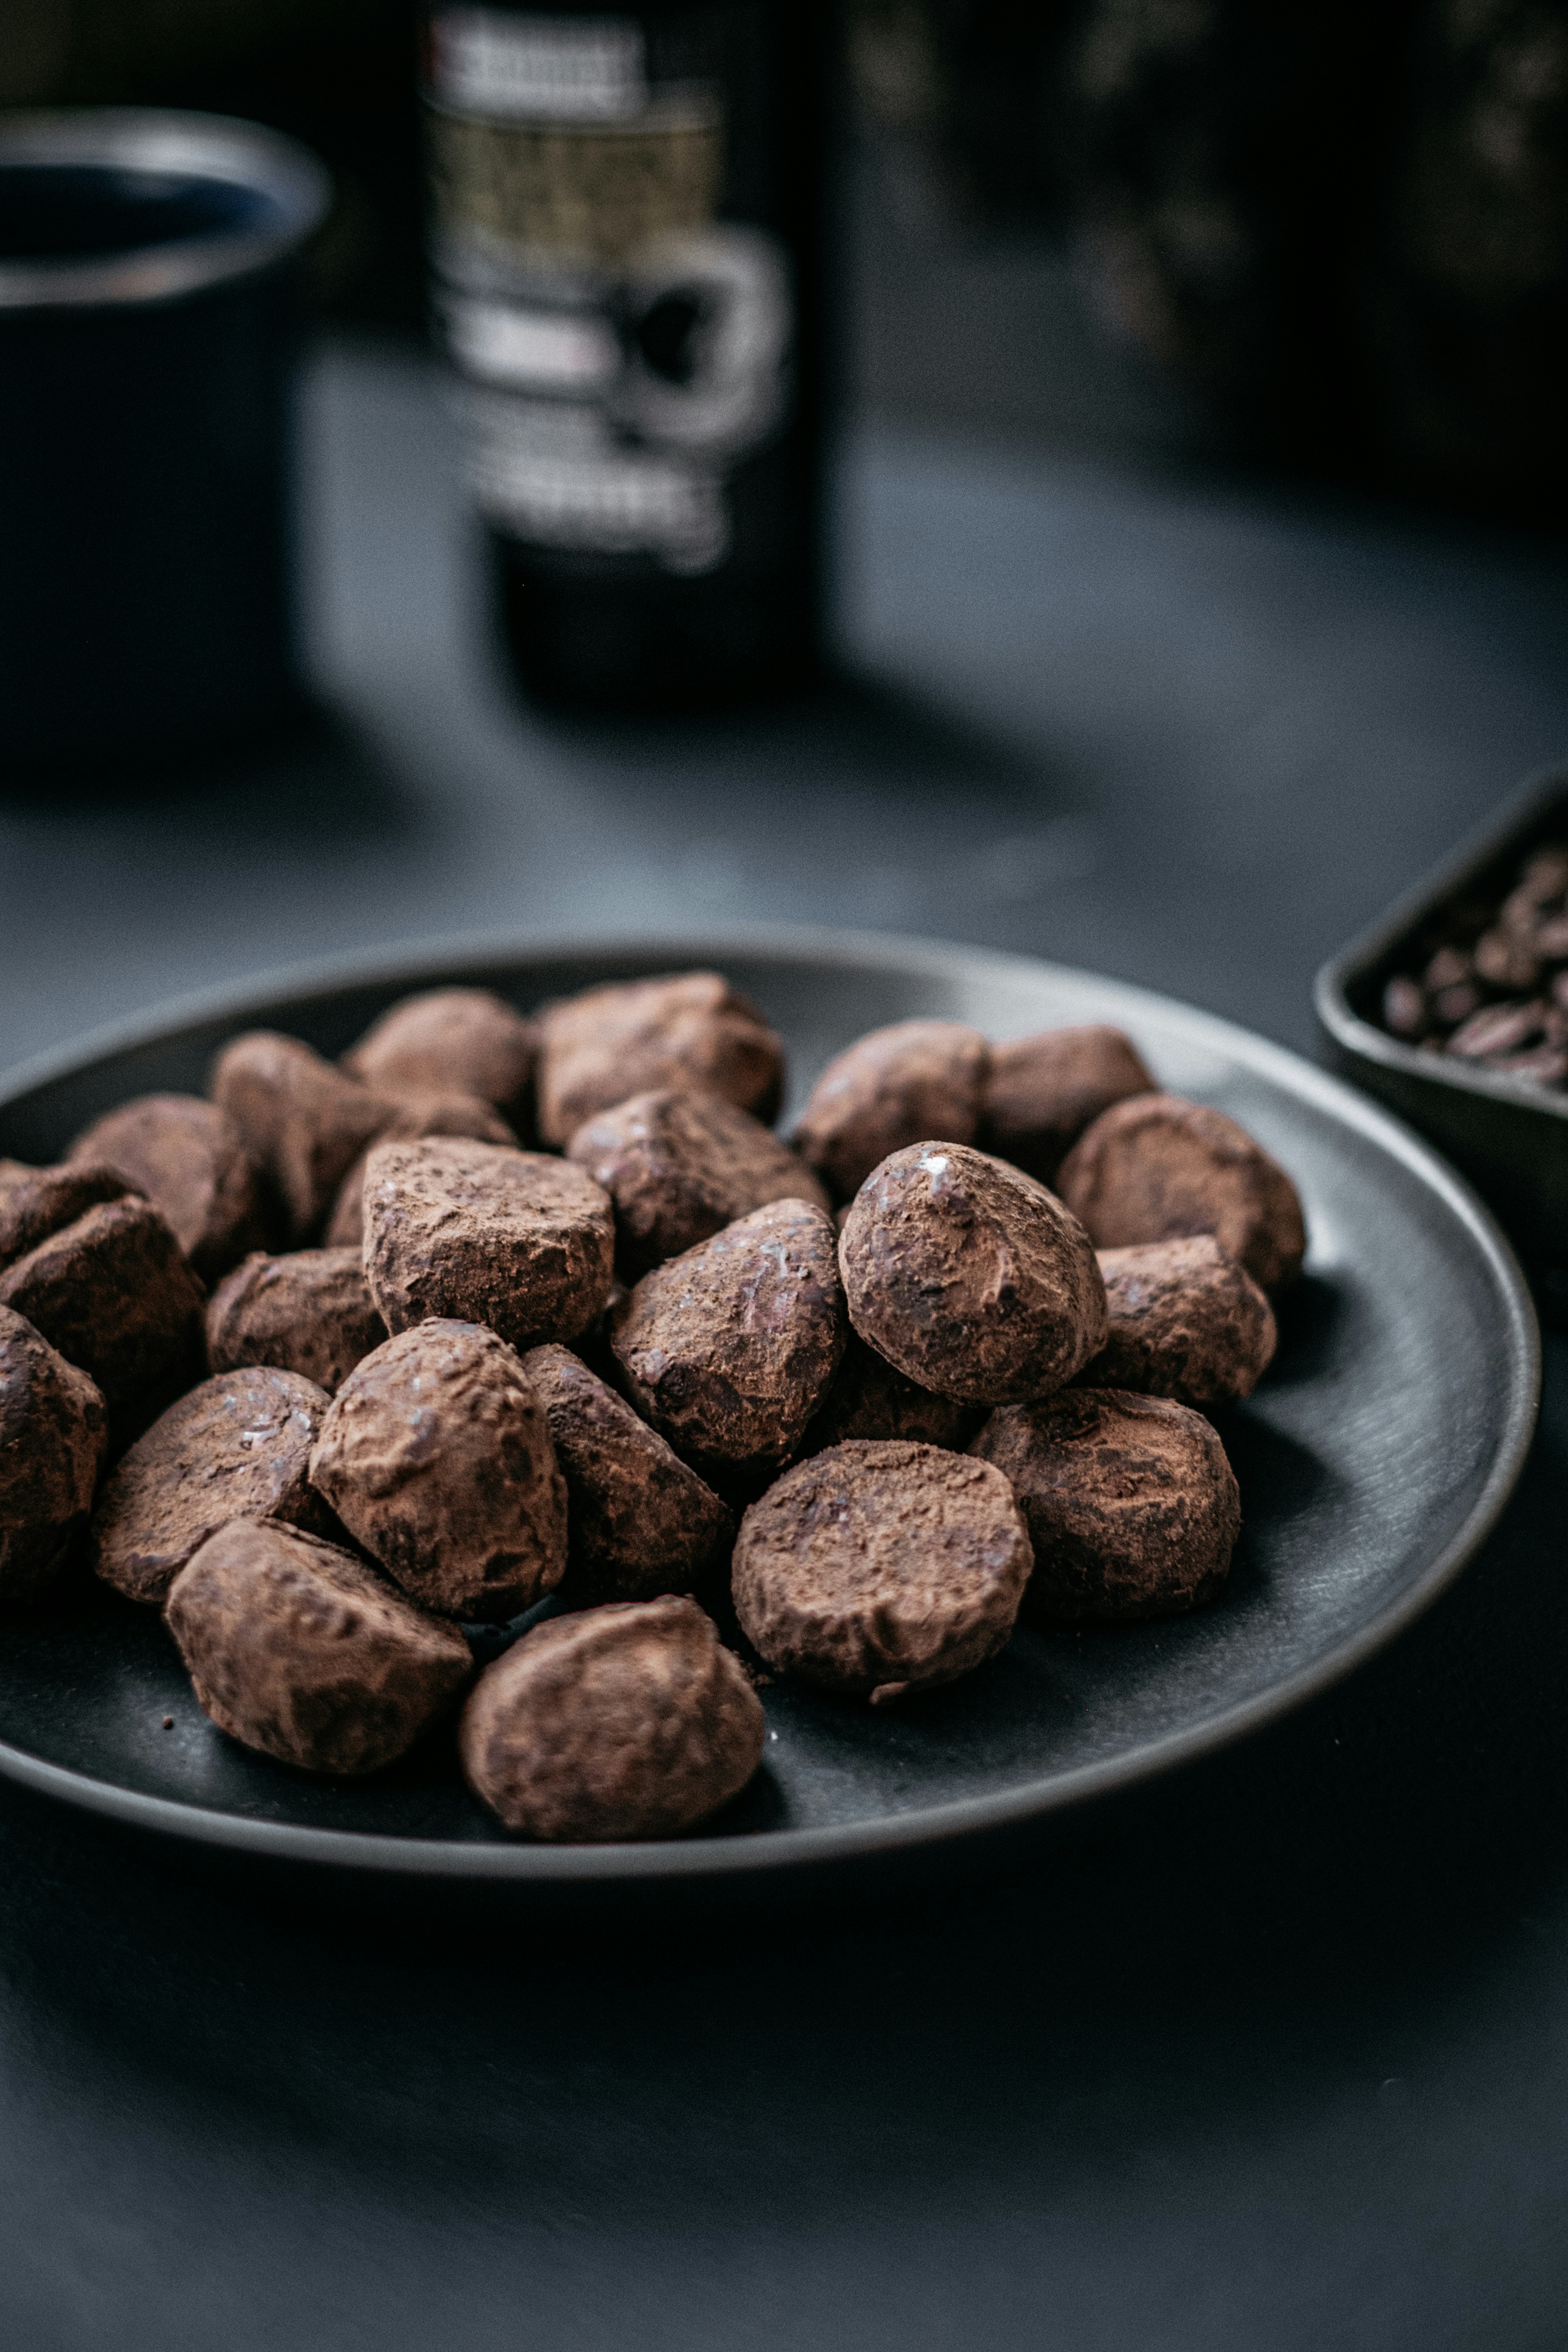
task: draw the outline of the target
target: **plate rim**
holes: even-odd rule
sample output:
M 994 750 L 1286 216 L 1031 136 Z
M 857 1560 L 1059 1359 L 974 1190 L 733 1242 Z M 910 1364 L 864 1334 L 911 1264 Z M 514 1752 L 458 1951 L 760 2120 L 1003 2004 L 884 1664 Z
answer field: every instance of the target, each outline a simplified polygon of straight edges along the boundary
M 1046 1780 L 862 1823 L 634 1843 L 560 1846 L 407 1838 L 268 1821 L 149 1795 L 33 1756 L 0 1738 L 0 1777 L 82 1811 L 188 1843 L 384 1880 L 508 1885 L 742 1878 L 804 1869 L 951 1842 L 1044 1820 L 1191 1764 L 1279 1719 L 1342 1682 L 1396 1639 L 1455 1581 L 1495 1526 L 1518 1480 L 1534 1433 L 1542 1384 L 1540 1331 L 1522 1273 L 1497 1223 L 1467 1181 L 1397 1117 L 1289 1048 L 1174 996 L 1042 957 L 903 934 L 775 924 L 555 933 L 548 929 L 438 937 L 280 969 L 166 1001 L 0 1073 L 0 1108 L 119 1053 L 151 1046 L 184 1030 L 353 987 L 419 987 L 508 964 L 574 960 L 708 966 L 737 954 L 818 967 L 826 959 L 869 971 L 915 969 L 932 978 L 1087 983 L 1128 1018 L 1178 1012 L 1186 1033 L 1351 1127 L 1422 1179 L 1479 1247 L 1502 1307 L 1509 1373 L 1501 1439 L 1479 1493 L 1460 1525 L 1418 1578 L 1321 1657 L 1202 1721 Z

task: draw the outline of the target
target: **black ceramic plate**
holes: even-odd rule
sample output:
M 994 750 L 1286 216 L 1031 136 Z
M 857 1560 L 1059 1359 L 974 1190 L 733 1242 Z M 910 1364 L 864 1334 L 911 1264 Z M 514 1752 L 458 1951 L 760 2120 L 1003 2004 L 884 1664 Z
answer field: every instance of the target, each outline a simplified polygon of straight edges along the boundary
M 1282 1307 L 1282 1348 L 1266 1383 L 1223 1427 L 1241 1484 L 1246 1526 L 1233 1578 L 1220 1604 L 1188 1620 L 1066 1637 L 1025 1631 L 979 1674 L 904 1708 L 876 1712 L 784 1685 L 768 1690 L 765 1764 L 753 1787 L 705 1835 L 660 1845 L 551 1849 L 507 1842 L 462 1788 L 445 1740 L 370 1783 L 314 1782 L 231 1745 L 202 1717 L 157 1618 L 106 1595 L 7 1622 L 0 1647 L 0 1771 L 69 1801 L 184 1837 L 359 1871 L 470 1880 L 603 1880 L 755 1873 L 956 1837 L 1065 1808 L 1174 1766 L 1280 1715 L 1352 1668 L 1405 1626 L 1469 1559 L 1513 1486 L 1534 1424 L 1538 1335 L 1516 1266 L 1486 1213 L 1446 1166 L 1386 1115 L 1292 1055 L 1224 1023 L 1145 992 L 1027 960 L 877 939 L 754 935 L 534 950 L 515 944 L 332 975 L 174 1013 L 16 1079 L 0 1098 L 0 1153 L 47 1161 L 101 1109 L 150 1088 L 201 1089 L 212 1051 L 242 1026 L 276 1025 L 336 1054 L 397 994 L 454 978 L 499 987 L 523 1007 L 595 981 L 699 963 L 719 963 L 765 1008 L 787 1038 L 796 1101 L 827 1055 L 869 1026 L 912 1015 L 955 1015 L 1002 1039 L 1065 1021 L 1111 1020 L 1131 1032 L 1163 1083 L 1234 1113 L 1292 1171 L 1304 1197 L 1312 1242 L 1305 1277 Z

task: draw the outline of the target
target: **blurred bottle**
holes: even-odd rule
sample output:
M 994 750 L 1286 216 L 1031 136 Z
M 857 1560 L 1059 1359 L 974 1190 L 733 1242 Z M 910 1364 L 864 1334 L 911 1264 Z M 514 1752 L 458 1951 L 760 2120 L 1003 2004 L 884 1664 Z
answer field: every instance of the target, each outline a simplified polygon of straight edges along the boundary
M 690 0 L 605 12 L 559 0 L 551 8 L 437 6 L 427 16 L 425 65 L 436 331 L 460 379 L 469 483 L 489 539 L 506 634 L 523 685 L 543 699 L 595 704 L 699 706 L 785 689 L 810 674 L 818 646 L 822 485 L 823 257 L 830 0 Z

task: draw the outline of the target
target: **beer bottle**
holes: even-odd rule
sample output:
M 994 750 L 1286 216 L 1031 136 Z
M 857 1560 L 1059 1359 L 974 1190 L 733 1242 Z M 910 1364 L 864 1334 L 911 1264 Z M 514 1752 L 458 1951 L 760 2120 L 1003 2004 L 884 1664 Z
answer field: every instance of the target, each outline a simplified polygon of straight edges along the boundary
M 504 629 L 522 684 L 540 698 L 593 706 L 693 706 L 779 692 L 810 675 L 820 627 L 826 149 L 829 131 L 830 0 L 649 0 L 616 10 L 555 0 L 550 7 L 437 5 L 426 16 L 425 55 L 432 303 L 436 334 L 456 373 L 469 490 L 487 533 Z

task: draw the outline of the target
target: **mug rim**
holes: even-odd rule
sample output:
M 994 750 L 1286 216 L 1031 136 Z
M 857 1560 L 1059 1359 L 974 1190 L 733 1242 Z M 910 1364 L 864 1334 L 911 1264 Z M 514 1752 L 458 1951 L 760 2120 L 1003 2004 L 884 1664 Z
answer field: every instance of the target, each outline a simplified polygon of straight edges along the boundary
M 191 236 L 103 256 L 0 259 L 0 313 L 37 310 L 136 309 L 163 303 L 241 278 L 272 266 L 300 247 L 322 222 L 331 201 L 331 176 L 308 149 L 287 135 L 237 118 L 182 110 L 145 108 L 85 108 L 0 112 L 0 165 L 78 166 L 181 176 L 246 189 L 271 199 L 277 216 L 268 224 Z

